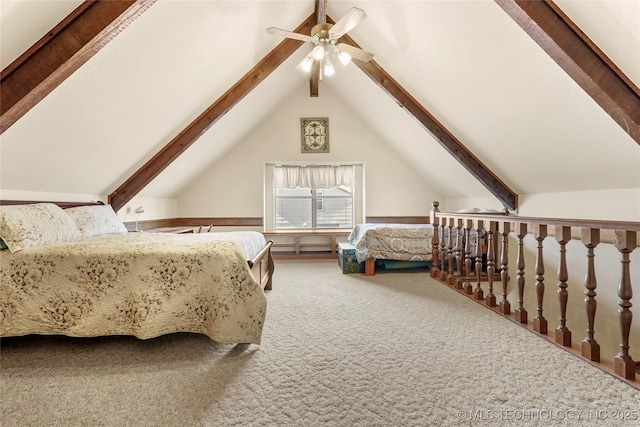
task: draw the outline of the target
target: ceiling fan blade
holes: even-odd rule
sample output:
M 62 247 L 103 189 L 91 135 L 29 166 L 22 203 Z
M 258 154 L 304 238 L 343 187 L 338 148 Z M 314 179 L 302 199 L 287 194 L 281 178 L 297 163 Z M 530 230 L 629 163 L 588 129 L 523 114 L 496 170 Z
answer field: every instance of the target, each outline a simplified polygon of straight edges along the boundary
M 374 56 L 374 54 L 352 46 L 344 43 L 340 43 L 335 46 L 339 49 L 337 50 L 344 52 L 348 54 L 353 58 L 363 62 L 368 62 L 372 60 Z
M 281 29 L 274 27 L 270 27 L 266 29 L 267 33 L 288 38 L 304 41 L 312 40 L 310 36 Z
M 349 31 L 360 23 L 367 16 L 363 9 L 355 8 L 355 7 L 350 10 L 341 18 L 336 22 L 330 30 L 329 33 L 336 38 L 340 37 Z

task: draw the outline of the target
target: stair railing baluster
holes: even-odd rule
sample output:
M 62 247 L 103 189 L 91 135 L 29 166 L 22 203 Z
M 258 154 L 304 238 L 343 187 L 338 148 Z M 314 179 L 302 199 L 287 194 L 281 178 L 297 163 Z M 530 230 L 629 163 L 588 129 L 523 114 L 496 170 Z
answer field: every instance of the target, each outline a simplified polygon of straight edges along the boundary
M 620 324 L 621 336 L 620 352 L 614 358 L 614 369 L 616 374 L 628 380 L 635 380 L 635 363 L 629 353 L 629 337 L 633 314 L 630 309 L 632 305 L 631 300 L 633 294 L 630 276 L 630 253 L 636 248 L 636 232 L 630 231 L 622 231 L 614 230 L 615 239 L 614 244 L 622 255 L 621 264 L 622 268 L 620 282 L 618 288 L 619 305 L 618 316 Z
M 484 220 L 474 220 L 474 225 L 476 232 L 475 271 L 476 283 L 476 287 L 474 291 L 474 296 L 476 300 L 484 300 L 484 292 L 481 286 L 482 262 L 482 250 L 481 233 L 483 229 L 484 225 Z
M 567 284 L 568 276 L 566 257 L 566 245 L 571 239 L 571 227 L 563 226 L 556 226 L 555 231 L 555 238 L 558 242 L 560 246 L 560 258 L 558 270 L 558 293 L 560 308 L 560 315 L 559 324 L 555 331 L 555 342 L 564 346 L 571 346 L 571 332 L 566 325 L 566 313 L 568 298 Z
M 536 277 L 535 287 L 537 298 L 537 311 L 533 321 L 534 330 L 541 334 L 547 334 L 547 321 L 543 315 L 543 301 L 545 288 L 544 281 L 544 274 L 543 241 L 547 235 L 547 225 L 543 224 L 533 224 L 532 226 L 533 234 L 538 244 L 537 247 L 536 264 L 535 262 Z
M 500 221 L 498 230 L 501 236 L 501 255 L 500 259 L 501 261 L 500 272 L 502 287 L 502 300 L 499 305 L 499 311 L 503 314 L 508 315 L 511 313 L 510 304 L 507 298 L 508 282 L 509 278 L 508 271 L 508 237 L 510 230 L 511 223 L 506 221 Z
M 494 240 L 497 227 L 497 221 L 488 221 L 487 234 L 487 265 L 488 293 L 485 298 L 485 304 L 490 307 L 494 307 L 497 306 L 496 301 L 496 297 L 493 292 L 493 286 L 495 270 L 495 242 Z
M 438 276 L 439 269 L 438 264 L 439 257 L 438 256 L 439 241 L 438 237 L 439 223 L 439 218 L 437 214 L 441 211 L 438 210 L 439 202 L 435 201 L 432 204 L 432 209 L 430 213 L 430 221 L 432 225 L 433 229 L 432 233 L 432 265 L 430 271 L 430 276 L 434 278 Z
M 471 279 L 471 240 L 471 235 L 470 231 L 473 226 L 473 220 L 467 219 L 465 222 L 465 257 L 464 261 L 465 269 L 465 279 L 464 292 L 469 295 L 473 293 L 473 286 L 470 281 Z
M 594 329 L 596 309 L 597 309 L 596 292 L 597 284 L 595 272 L 594 255 L 594 250 L 600 241 L 600 230 L 595 228 L 583 228 L 581 239 L 583 243 L 587 248 L 587 269 L 585 277 L 585 303 L 587 315 L 587 335 L 582 342 L 582 356 L 592 361 L 600 361 L 600 346 L 594 336 L 595 332 Z
M 527 235 L 528 227 L 526 223 L 516 223 L 515 230 L 518 240 L 517 265 L 517 276 L 518 298 L 518 306 L 515 311 L 515 317 L 517 321 L 524 324 L 528 324 L 528 314 L 523 303 L 524 298 L 525 276 L 525 268 L 524 245 L 523 238 Z

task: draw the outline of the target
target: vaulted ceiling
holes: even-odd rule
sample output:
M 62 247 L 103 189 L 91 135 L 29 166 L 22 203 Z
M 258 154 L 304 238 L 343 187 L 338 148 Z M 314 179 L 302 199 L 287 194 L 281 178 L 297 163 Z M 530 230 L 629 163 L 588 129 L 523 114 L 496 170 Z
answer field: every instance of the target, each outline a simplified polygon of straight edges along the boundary
M 588 37 L 582 37 L 596 51 L 604 51 L 604 68 L 597 57 L 572 56 L 575 42 L 555 33 L 563 26 L 546 27 L 550 16 L 527 15 L 526 2 L 499 1 L 328 1 L 327 14 L 337 20 L 353 5 L 365 9 L 369 17 L 349 34 L 360 46 L 376 54 L 375 63 L 362 72 L 352 65 L 320 83 L 320 94 L 326 89 L 346 104 L 400 151 L 425 176 L 459 196 L 483 195 L 493 183 L 525 193 L 640 187 L 639 172 L 637 88 L 640 77 L 640 7 L 637 2 L 557 2 L 556 13 L 566 13 Z M 269 26 L 293 29 L 306 21 L 317 4 L 313 1 L 258 1 L 254 2 L 198 1 L 176 2 L 130 2 L 124 18 L 100 34 L 107 41 L 120 32 L 106 47 L 101 44 L 79 65 L 85 64 L 33 108 L 17 116 L 2 136 L 2 189 L 111 194 L 129 177 L 149 173 L 140 168 L 212 109 L 245 74 L 277 47 L 280 40 L 263 32 Z M 159 197 L 174 197 L 188 182 L 289 97 L 297 95 L 308 79 L 293 67 L 308 52 L 300 49 L 233 108 L 244 114 L 227 114 L 223 107 L 196 135 L 209 128 L 198 143 L 148 185 L 128 189 Z M 12 62 L 79 5 L 79 1 L 1 1 L 3 76 Z M 441 177 L 456 168 L 434 145 L 448 141 L 441 128 L 485 167 L 471 172 L 477 177 L 490 170 L 489 178 L 480 176 L 484 188 L 463 175 L 455 189 Z M 93 183 L 69 181 L 55 172 L 66 166 L 77 174 L 90 173 Z M 86 153 L 86 164 L 68 164 L 63 152 Z M 412 103 L 424 109 L 437 126 L 436 130 L 410 108 Z M 35 178 L 26 171 L 34 164 L 43 176 Z M 396 88 L 406 90 L 402 96 L 386 96 Z M 619 175 L 601 173 L 615 168 Z M 398 110 L 398 104 L 413 114 Z

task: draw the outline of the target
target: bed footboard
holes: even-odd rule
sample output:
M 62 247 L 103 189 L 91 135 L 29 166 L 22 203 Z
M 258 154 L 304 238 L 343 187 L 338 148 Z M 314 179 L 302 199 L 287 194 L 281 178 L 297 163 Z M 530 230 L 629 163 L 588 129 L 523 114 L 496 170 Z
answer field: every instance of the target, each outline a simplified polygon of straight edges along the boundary
M 254 278 L 261 286 L 264 290 L 272 290 L 272 277 L 274 269 L 274 263 L 271 252 L 271 248 L 274 242 L 270 240 L 262 250 L 258 253 L 254 259 L 248 261 L 249 267 Z

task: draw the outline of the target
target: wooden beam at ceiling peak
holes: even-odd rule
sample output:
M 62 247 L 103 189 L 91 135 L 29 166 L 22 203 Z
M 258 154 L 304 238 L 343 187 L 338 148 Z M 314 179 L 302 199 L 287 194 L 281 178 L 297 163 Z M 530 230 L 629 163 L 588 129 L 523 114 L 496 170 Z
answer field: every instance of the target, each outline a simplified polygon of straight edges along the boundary
M 512 190 L 471 152 L 447 129 L 408 92 L 396 81 L 374 60 L 367 62 L 352 60 L 358 67 L 393 99 L 397 104 L 421 123 L 431 134 L 442 147 L 449 153 L 507 208 L 513 211 L 518 208 L 518 195 Z M 345 35 L 339 40 L 356 47 L 361 48 L 350 36 Z M 331 18 L 327 16 L 327 22 L 334 23 Z
M 109 202 L 116 211 L 120 209 L 156 177 L 212 126 L 266 78 L 273 71 L 298 49 L 304 42 L 298 40 L 286 38 L 259 62 L 237 82 L 174 138 L 159 152 L 137 171 L 125 182 L 109 196 Z M 312 14 L 293 31 L 300 33 L 310 33 L 311 29 L 315 23 L 315 16 Z
M 593 99 L 635 141 L 640 145 L 640 90 L 562 11 L 556 4 L 549 0 L 495 0 L 498 5 Z
M 319 93 L 320 65 L 319 61 L 314 61 L 310 73 L 310 97 L 318 97 Z M 326 16 L 326 7 L 325 0 L 316 0 L 315 14 L 316 20 L 316 24 L 320 24 L 325 22 Z
M 127 26 L 157 0 L 90 0 L 81 4 L 75 10 L 5 69 L 0 73 L 0 135 L 12 125 L 108 43 Z

